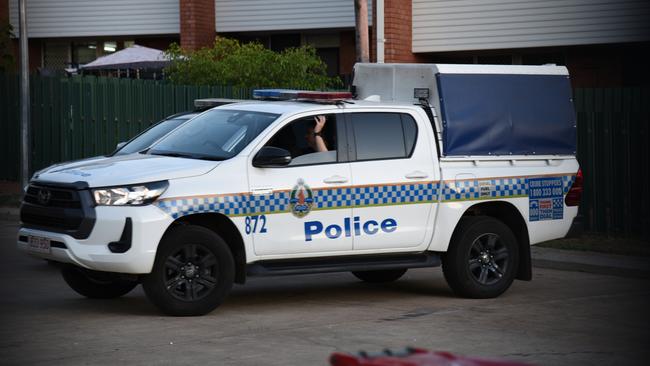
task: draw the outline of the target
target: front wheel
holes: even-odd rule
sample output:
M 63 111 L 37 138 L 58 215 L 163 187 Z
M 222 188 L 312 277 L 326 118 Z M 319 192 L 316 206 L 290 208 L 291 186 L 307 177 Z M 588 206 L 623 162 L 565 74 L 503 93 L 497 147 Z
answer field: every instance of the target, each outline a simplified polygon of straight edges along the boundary
M 105 272 L 94 271 L 71 265 L 66 265 L 61 269 L 61 273 L 66 283 L 76 292 L 88 298 L 105 299 L 116 298 L 127 294 L 137 286 L 139 282 L 135 280 L 126 279 L 121 277 L 117 274 Z
M 160 243 L 152 271 L 149 275 L 145 276 L 142 283 L 146 294 L 150 301 L 166 314 L 177 316 L 188 316 L 203 315 L 217 308 L 227 296 L 232 287 L 234 279 L 234 262 L 230 249 L 222 238 L 213 231 L 199 226 L 188 225 L 173 228 L 164 236 Z
M 444 276 L 452 290 L 460 296 L 472 298 L 490 298 L 497 297 L 508 289 L 514 280 L 517 271 L 518 261 L 518 250 L 517 241 L 510 228 L 500 221 L 491 217 L 478 216 L 474 217 L 466 217 L 461 220 L 452 238 L 448 252 L 444 254 L 442 260 Z

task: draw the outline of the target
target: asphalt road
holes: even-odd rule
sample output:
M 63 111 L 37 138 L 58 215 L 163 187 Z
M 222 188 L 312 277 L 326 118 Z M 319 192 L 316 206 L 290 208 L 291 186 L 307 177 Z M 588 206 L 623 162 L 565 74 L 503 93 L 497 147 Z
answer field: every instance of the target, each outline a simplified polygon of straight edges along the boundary
M 348 273 L 252 279 L 244 286 L 237 286 L 223 306 L 207 316 L 191 318 L 163 317 L 146 299 L 140 287 L 125 297 L 113 300 L 90 300 L 81 297 L 68 288 L 55 267 L 17 252 L 14 242 L 17 224 L 0 220 L 0 277 L 2 281 L 0 288 L 0 365 L 52 364 L 135 365 L 143 364 L 236 365 L 328 365 L 328 356 L 333 352 L 377 351 L 387 347 L 394 349 L 413 346 L 468 355 L 524 361 L 542 365 L 645 365 L 650 363 L 650 291 L 649 280 L 542 269 L 536 269 L 533 282 L 518 282 L 501 298 L 489 300 L 468 300 L 454 297 L 444 282 L 440 269 L 411 270 L 401 281 L 388 285 L 370 285 L 359 282 Z

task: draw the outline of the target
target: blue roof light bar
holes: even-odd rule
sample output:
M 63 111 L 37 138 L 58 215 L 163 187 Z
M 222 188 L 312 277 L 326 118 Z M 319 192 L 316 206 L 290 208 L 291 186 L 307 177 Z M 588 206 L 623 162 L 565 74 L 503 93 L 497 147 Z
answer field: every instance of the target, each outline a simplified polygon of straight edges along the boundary
M 253 99 L 264 99 L 285 100 L 296 99 L 298 94 L 298 90 L 282 89 L 257 89 L 253 91 Z
M 274 100 L 287 100 L 308 101 L 328 103 L 335 103 L 338 101 L 352 99 L 353 95 L 349 92 L 345 91 L 309 91 L 301 90 L 279 89 L 257 89 L 253 91 L 253 98 L 257 99 Z

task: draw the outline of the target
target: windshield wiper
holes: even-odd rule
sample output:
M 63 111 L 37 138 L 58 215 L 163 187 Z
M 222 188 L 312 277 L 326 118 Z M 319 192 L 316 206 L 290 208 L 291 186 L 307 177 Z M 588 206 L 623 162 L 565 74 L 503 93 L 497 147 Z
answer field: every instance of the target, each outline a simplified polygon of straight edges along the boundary
M 160 151 L 153 151 L 148 154 L 155 155 L 174 157 L 178 157 L 202 160 L 215 161 L 220 161 L 225 159 L 222 157 L 212 156 L 208 155 L 196 154 L 185 153 Z
M 152 152 L 149 154 L 154 155 L 164 156 L 175 157 L 190 158 L 194 158 L 194 156 L 190 154 L 187 154 L 175 152 L 164 152 L 160 151 L 162 152 Z
M 191 158 L 202 160 L 215 161 L 221 161 L 226 159 L 222 157 L 221 157 L 205 155 L 195 155 Z

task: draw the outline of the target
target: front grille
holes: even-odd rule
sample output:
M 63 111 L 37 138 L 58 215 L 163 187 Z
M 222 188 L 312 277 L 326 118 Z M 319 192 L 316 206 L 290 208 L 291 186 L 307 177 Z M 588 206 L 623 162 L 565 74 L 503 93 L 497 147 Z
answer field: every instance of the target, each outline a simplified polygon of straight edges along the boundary
M 80 189 L 62 184 L 51 185 L 47 184 L 31 184 L 26 191 L 21 210 L 20 216 L 24 227 L 33 228 L 68 234 L 79 239 L 87 238 L 94 225 L 95 219 L 94 209 L 89 190 Z
M 45 227 L 57 228 L 65 230 L 76 230 L 79 226 L 82 220 L 82 217 L 74 218 L 59 217 L 46 214 L 24 213 L 21 216 L 21 222 L 28 224 L 33 224 Z
M 78 192 L 71 190 L 41 186 L 30 185 L 28 188 L 24 198 L 25 202 L 40 206 L 56 207 L 71 208 L 80 208 L 81 206 Z M 43 200 L 47 197 L 47 201 Z

